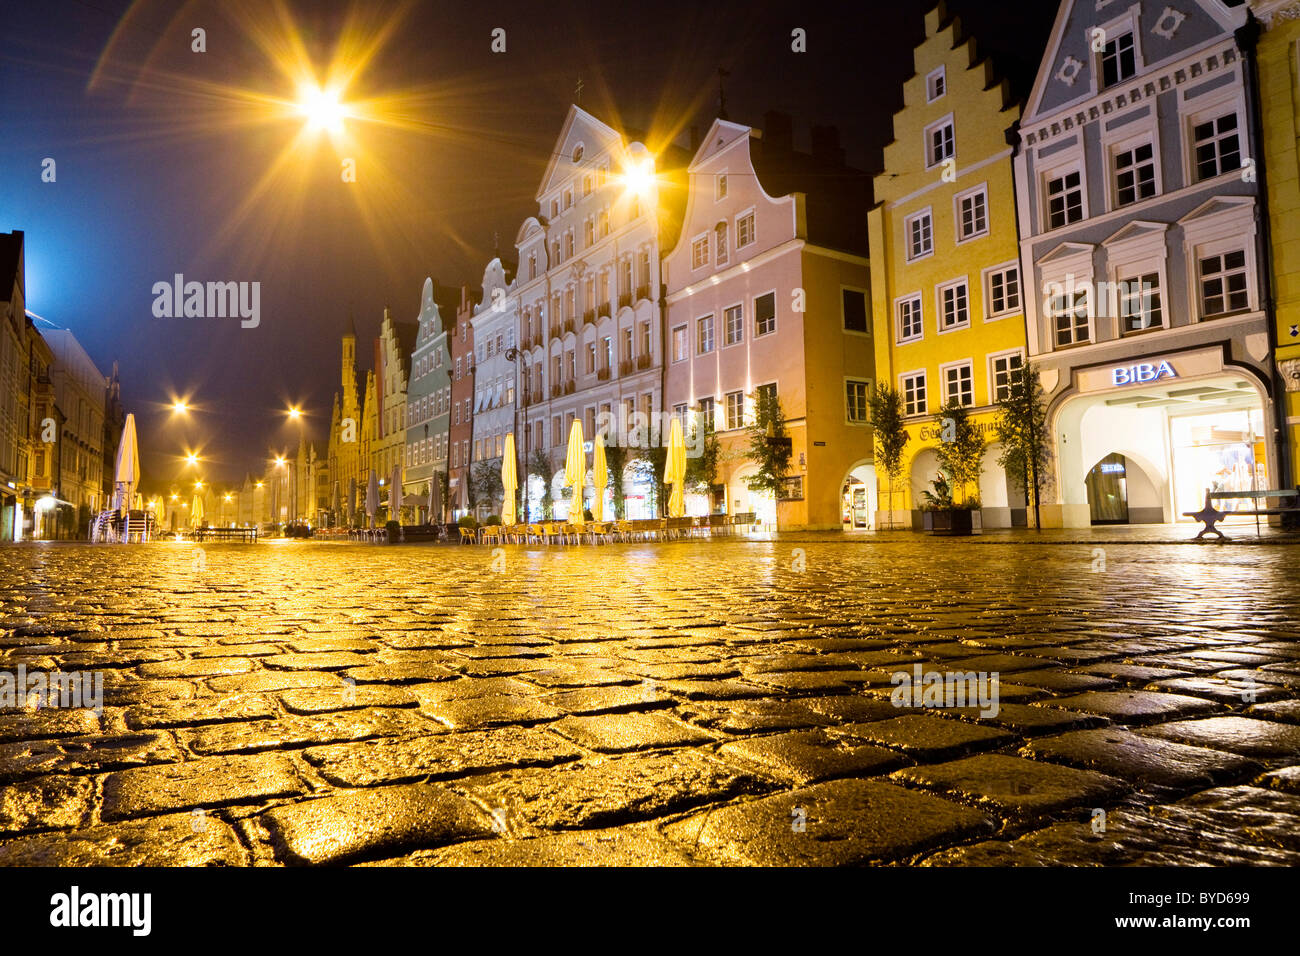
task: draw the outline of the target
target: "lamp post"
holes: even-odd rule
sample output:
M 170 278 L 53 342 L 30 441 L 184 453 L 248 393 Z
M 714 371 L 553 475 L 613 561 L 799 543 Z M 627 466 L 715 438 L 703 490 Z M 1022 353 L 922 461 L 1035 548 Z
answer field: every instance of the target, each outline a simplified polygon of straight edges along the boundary
M 523 460 L 523 467 L 520 472 L 523 490 L 524 524 L 528 524 L 530 516 L 529 502 L 528 471 L 529 439 L 531 429 L 525 420 L 524 440 L 522 444 Z M 507 360 L 517 364 L 522 360 L 523 380 L 527 388 L 530 365 L 528 354 L 512 346 L 504 354 Z M 523 401 L 524 392 L 517 387 L 515 393 L 514 426 L 518 435 L 519 409 Z

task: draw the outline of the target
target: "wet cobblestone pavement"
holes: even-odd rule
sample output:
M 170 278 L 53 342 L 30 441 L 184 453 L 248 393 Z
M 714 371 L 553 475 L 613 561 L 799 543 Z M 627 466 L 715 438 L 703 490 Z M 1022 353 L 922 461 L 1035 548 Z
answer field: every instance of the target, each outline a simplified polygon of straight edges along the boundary
M 0 710 L 0 865 L 252 864 L 515 865 L 560 864 L 1300 864 L 1300 633 L 1294 596 L 1300 548 L 1131 543 L 1034 545 L 897 536 L 862 541 L 810 534 L 787 540 L 503 549 L 433 546 L 386 547 L 283 541 L 237 546 L 165 543 L 140 547 L 24 546 L 0 550 L 0 672 L 102 671 L 103 712 L 42 708 Z M 920 670 L 1000 674 L 999 709 L 894 707 L 891 675 Z

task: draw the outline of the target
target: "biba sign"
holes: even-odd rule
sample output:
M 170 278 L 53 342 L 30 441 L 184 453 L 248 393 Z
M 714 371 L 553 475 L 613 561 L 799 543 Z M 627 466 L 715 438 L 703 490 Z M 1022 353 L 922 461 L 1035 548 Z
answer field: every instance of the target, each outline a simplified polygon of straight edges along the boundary
M 1115 386 L 1121 386 L 1152 383 L 1165 378 L 1178 378 L 1177 374 L 1168 361 L 1162 361 L 1158 363 L 1141 363 L 1128 366 L 1115 367 L 1111 369 L 1111 383 Z

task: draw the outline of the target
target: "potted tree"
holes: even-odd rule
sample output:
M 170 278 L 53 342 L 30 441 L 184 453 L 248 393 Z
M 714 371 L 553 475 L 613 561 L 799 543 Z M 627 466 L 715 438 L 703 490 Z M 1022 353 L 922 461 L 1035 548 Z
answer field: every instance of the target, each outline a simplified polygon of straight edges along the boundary
M 971 535 L 976 528 L 979 504 L 978 500 L 968 499 L 961 503 L 954 502 L 951 485 L 941 472 L 931 483 L 932 490 L 922 491 L 921 515 L 925 532 L 937 535 Z
M 943 472 L 931 483 L 934 492 L 923 492 L 922 518 L 925 530 L 935 534 L 968 535 L 982 528 L 978 494 L 969 494 L 970 486 L 978 487 L 985 445 L 983 437 L 970 421 L 967 409 L 952 401 L 939 410 L 940 442 L 936 449 Z

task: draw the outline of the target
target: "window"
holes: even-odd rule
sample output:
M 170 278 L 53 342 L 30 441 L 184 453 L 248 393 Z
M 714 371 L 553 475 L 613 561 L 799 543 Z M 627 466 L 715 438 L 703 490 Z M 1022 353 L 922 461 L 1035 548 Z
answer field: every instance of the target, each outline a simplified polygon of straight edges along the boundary
M 1145 143 L 1122 151 L 1115 154 L 1116 202 L 1117 206 L 1123 206 L 1152 197 L 1156 194 L 1154 154 L 1152 143 Z
M 755 228 L 754 213 L 750 212 L 742 216 L 737 219 L 737 247 L 741 248 L 755 241 Z
M 683 325 L 674 328 L 672 333 L 673 351 L 673 362 L 684 361 L 687 357 L 688 342 L 687 335 L 687 326 Z
M 941 370 L 943 381 L 945 404 L 969 407 L 974 404 L 972 363 L 968 362 L 945 366 Z
M 903 395 L 904 411 L 905 415 L 921 415 L 926 413 L 927 409 L 926 380 L 925 372 L 906 373 L 900 377 Z
M 1102 56 L 1102 75 L 1103 87 L 1107 88 L 1132 77 L 1136 72 L 1136 53 L 1133 33 L 1129 31 L 1118 35 L 1105 44 Z
M 595 238 L 594 225 L 594 221 L 589 218 L 584 222 L 584 241 L 585 247 L 589 247 L 594 244 Z
M 727 223 L 721 222 L 715 228 L 715 251 L 716 263 L 720 266 L 726 263 L 728 259 L 728 246 Z
M 1087 289 L 1071 289 L 1048 299 L 1047 313 L 1053 318 L 1055 332 L 1055 342 L 1058 347 L 1074 345 L 1089 341 L 1089 314 Z
M 1200 258 L 1199 265 L 1202 317 L 1211 317 L 1243 311 L 1249 309 L 1249 299 L 1246 268 L 1246 253 L 1242 250 Z
M 933 232 L 931 212 L 927 209 L 905 219 L 905 228 L 909 262 L 933 254 Z
M 698 403 L 699 413 L 699 419 L 706 431 L 712 432 L 716 427 L 716 415 L 715 402 L 712 397 L 706 397 L 700 399 Z
M 926 167 L 931 168 L 941 164 L 955 156 L 955 145 L 953 119 L 948 118 L 927 128 L 925 133 L 926 141 Z
M 586 346 L 586 374 L 590 375 L 595 373 L 596 369 L 596 344 L 593 341 Z
M 1018 266 L 1014 265 L 1007 267 L 999 268 L 989 272 L 988 308 L 989 316 L 994 317 L 1013 313 L 1021 310 L 1019 271 Z
M 640 327 L 641 329 L 641 356 L 649 356 L 653 353 L 652 344 L 651 323 L 647 322 L 642 322 Z
M 926 81 L 926 88 L 927 102 L 933 102 L 943 96 L 946 91 L 946 76 L 944 67 L 939 67 L 928 75 Z
M 1018 382 L 1023 371 L 1024 359 L 1020 352 L 991 357 L 992 402 L 996 403 L 1009 398 L 1012 385 Z
M 858 380 L 846 380 L 846 417 L 848 422 L 855 424 L 866 424 L 869 419 L 869 400 L 870 382 Z
M 572 190 L 568 190 L 566 189 L 563 195 L 563 208 L 567 211 L 572 205 L 573 197 Z
M 916 295 L 907 299 L 901 300 L 897 303 L 898 323 L 898 333 L 897 337 L 900 344 L 920 339 L 923 335 L 922 299 L 920 295 Z
M 1130 278 L 1121 282 L 1119 290 L 1120 322 L 1122 335 L 1164 326 L 1159 273 L 1153 272 Z
M 965 279 L 940 288 L 939 293 L 939 329 L 941 332 L 969 326 L 969 301 L 968 286 Z
M 755 319 L 755 336 L 761 336 L 774 332 L 776 319 L 775 310 L 775 293 L 771 292 L 758 296 L 754 299 Z
M 584 197 L 591 194 L 593 186 L 593 180 L 590 174 L 583 177 L 582 186 L 582 194 Z
M 851 331 L 865 334 L 869 332 L 868 326 L 864 292 L 851 289 L 842 289 L 843 327 L 845 331 Z
M 777 383 L 773 382 L 757 386 L 755 390 L 756 403 L 774 403 L 777 398 Z
M 1237 116 L 1235 112 L 1196 124 L 1193 128 L 1195 168 L 1196 180 L 1202 181 L 1242 167 Z
M 713 316 L 710 315 L 697 320 L 697 354 L 704 354 L 712 351 L 714 346 L 713 327 Z
M 979 190 L 958 197 L 957 202 L 958 223 L 957 221 L 958 241 L 964 241 L 987 234 L 989 230 L 986 188 L 982 186 Z
M 1073 170 L 1048 181 L 1047 190 L 1049 228 L 1055 229 L 1078 221 L 1083 218 L 1083 196 L 1080 171 Z
M 718 173 L 715 179 L 715 201 L 719 201 L 727 197 L 728 179 L 726 173 Z
M 743 392 L 738 391 L 729 393 L 725 397 L 725 428 L 729 430 L 741 428 L 743 424 L 744 398 Z
M 724 309 L 724 343 L 729 346 L 743 342 L 743 308 L 740 304 Z

